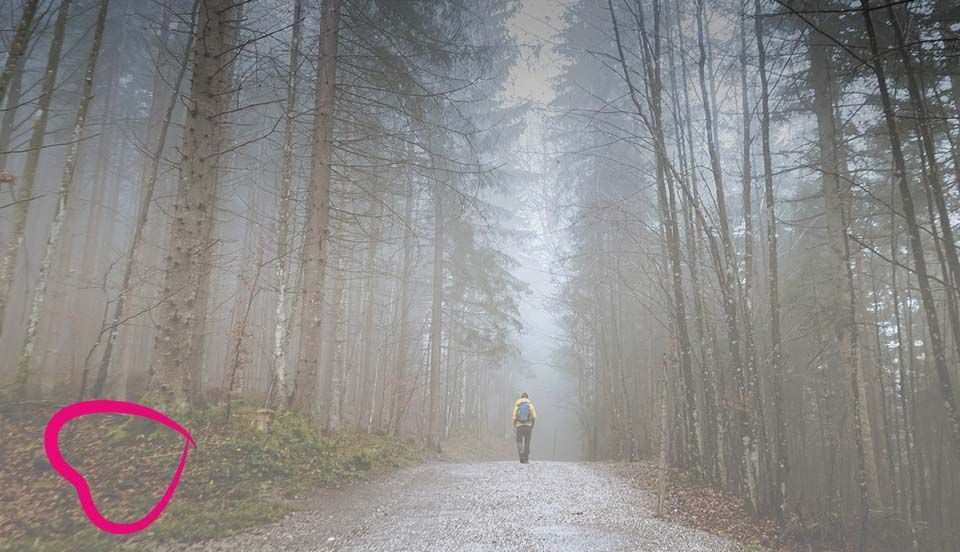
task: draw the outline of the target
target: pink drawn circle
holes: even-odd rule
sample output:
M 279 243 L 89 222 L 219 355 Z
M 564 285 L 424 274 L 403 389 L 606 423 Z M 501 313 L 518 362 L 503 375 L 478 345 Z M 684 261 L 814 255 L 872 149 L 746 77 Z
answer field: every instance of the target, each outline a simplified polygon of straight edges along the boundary
M 153 523 L 161 514 L 170 501 L 182 474 L 189 451 L 190 445 L 197 446 L 189 432 L 172 419 L 161 413 L 148 407 L 135 403 L 111 400 L 91 400 L 72 404 L 59 409 L 47 424 L 44 435 L 44 446 L 46 454 L 53 468 L 76 489 L 82 509 L 94 525 L 103 531 L 118 534 L 126 534 L 141 531 Z M 58 439 L 61 428 L 69 421 L 89 414 L 119 414 L 143 417 L 167 426 L 185 437 L 184 449 L 174 476 L 160 500 L 142 519 L 128 523 L 119 523 L 108 520 L 99 511 L 94 503 L 88 483 L 80 473 L 64 460 L 59 447 Z

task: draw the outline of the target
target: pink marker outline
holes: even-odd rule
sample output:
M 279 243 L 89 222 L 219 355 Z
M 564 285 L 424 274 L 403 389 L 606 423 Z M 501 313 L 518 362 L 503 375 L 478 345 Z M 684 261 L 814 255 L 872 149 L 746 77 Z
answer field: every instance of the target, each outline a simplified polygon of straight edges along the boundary
M 75 487 L 82 509 L 94 525 L 103 531 L 118 534 L 126 534 L 141 531 L 153 523 L 161 514 L 171 499 L 183 471 L 191 443 L 196 448 L 196 444 L 189 432 L 172 419 L 161 413 L 148 407 L 135 403 L 111 400 L 92 400 L 75 403 L 64 407 L 55 413 L 47 425 L 44 434 L 44 446 L 46 454 L 53 468 L 70 483 Z M 88 483 L 80 473 L 64 460 L 59 447 L 58 439 L 61 428 L 69 421 L 89 414 L 121 414 L 143 417 L 162 424 L 176 431 L 185 437 L 184 449 L 172 481 L 158 503 L 142 519 L 128 523 L 116 523 L 105 518 L 98 510 L 93 500 Z

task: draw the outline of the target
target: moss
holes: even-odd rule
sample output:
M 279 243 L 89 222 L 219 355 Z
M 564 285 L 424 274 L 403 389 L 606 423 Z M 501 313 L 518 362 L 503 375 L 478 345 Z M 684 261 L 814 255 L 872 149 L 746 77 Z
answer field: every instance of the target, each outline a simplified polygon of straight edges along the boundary
M 29 466 L 29 459 L 38 457 L 36 447 L 17 449 L 17 461 L 0 467 L 0 482 L 16 483 L 30 503 L 0 512 L 13 514 L 11 539 L 0 542 L 0 550 L 29 550 L 51 552 L 66 550 L 154 549 L 146 543 L 172 540 L 195 541 L 221 537 L 249 527 L 275 522 L 298 506 L 285 499 L 302 497 L 317 487 L 364 478 L 371 472 L 396 468 L 422 461 L 425 453 L 413 445 L 386 436 L 359 434 L 322 435 L 307 418 L 288 411 L 277 412 L 269 434 L 255 429 L 256 407 L 236 402 L 228 425 L 223 407 L 211 406 L 178 416 L 178 421 L 189 430 L 197 442 L 171 504 L 158 521 L 141 534 L 130 536 L 111 535 L 98 531 L 78 511 L 69 510 L 75 503 L 70 486 L 48 469 L 33 469 L 16 474 L 10 466 Z M 144 425 L 133 419 L 115 417 L 78 422 L 65 436 L 65 444 L 80 443 L 87 470 L 96 470 L 104 487 L 94 493 L 104 497 L 104 515 L 124 522 L 138 517 L 152 508 L 159 495 L 144 493 L 142 489 L 162 489 L 169 481 L 171 465 L 183 445 L 182 436 L 152 424 Z M 40 433 L 48 412 L 19 423 L 18 434 Z
M 248 527 L 270 523 L 277 521 L 292 510 L 292 506 L 261 498 L 253 498 L 245 501 L 225 500 L 213 500 L 200 503 L 188 503 L 174 506 L 144 533 L 144 537 L 159 540 L 174 540 L 192 542 L 221 537 L 235 533 Z
M 101 532 L 92 527 L 78 532 L 68 538 L 55 540 L 23 539 L 5 543 L 0 543 L 0 552 L 74 552 L 80 550 L 92 552 L 100 551 L 105 552 L 118 550 L 129 538 Z M 125 548 L 125 550 L 136 550 L 136 548 Z

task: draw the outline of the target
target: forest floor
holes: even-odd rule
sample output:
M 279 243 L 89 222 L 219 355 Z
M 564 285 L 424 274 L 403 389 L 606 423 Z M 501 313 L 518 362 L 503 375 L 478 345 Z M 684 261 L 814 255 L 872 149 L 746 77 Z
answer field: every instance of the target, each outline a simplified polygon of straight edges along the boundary
M 191 542 L 222 537 L 250 527 L 276 521 L 302 506 L 304 499 L 320 488 L 335 487 L 422 462 L 429 455 L 411 442 L 376 435 L 358 434 L 319 435 L 301 418 L 292 414 L 278 415 L 269 434 L 251 429 L 254 409 L 236 405 L 227 425 L 223 409 L 210 409 L 191 418 L 177 420 L 193 434 L 198 446 L 191 450 L 186 469 L 172 501 L 158 521 L 136 536 L 107 534 L 96 529 L 81 511 L 74 488 L 52 469 L 43 450 L 43 430 L 55 407 L 42 405 L 25 409 L 19 405 L 14 416 L 9 408 L 0 408 L 0 552 L 25 550 L 43 552 L 102 550 L 153 550 L 160 543 L 172 540 Z M 172 477 L 184 446 L 181 435 L 149 421 L 145 426 L 133 423 L 139 419 L 112 415 L 90 415 L 69 423 L 61 431 L 60 442 L 64 458 L 89 481 L 96 507 L 110 521 L 131 522 L 145 515 L 161 497 Z
M 0 407 L 0 552 L 16 550 L 51 552 L 82 550 L 372 550 L 538 550 L 579 549 L 717 552 L 767 549 L 776 537 L 773 525 L 747 517 L 736 499 L 685 482 L 679 474 L 672 474 L 665 518 L 653 517 L 655 469 L 646 463 L 620 464 L 494 461 L 514 455 L 511 444 L 469 434 L 453 435 L 443 446 L 442 463 L 410 442 L 367 434 L 318 435 L 302 418 L 289 414 L 279 416 L 268 435 L 252 429 L 253 408 L 235 406 L 229 425 L 221 409 L 211 409 L 181 421 L 198 441 L 173 501 L 158 521 L 136 536 L 111 535 L 95 529 L 79 507 L 74 489 L 51 468 L 42 449 L 42 432 L 55 407 L 41 405 L 12 414 Z M 183 447 L 182 436 L 155 424 L 137 425 L 124 416 L 94 415 L 67 424 L 59 438 L 66 460 L 88 478 L 97 506 L 109 520 L 123 522 L 138 519 L 154 505 L 168 484 Z
M 734 540 L 750 550 L 775 550 L 781 534 L 774 520 L 750 516 L 743 507 L 743 500 L 713 487 L 692 481 L 686 474 L 678 470 L 671 469 L 668 473 L 663 518 Z M 658 470 L 656 464 L 641 462 L 617 464 L 613 466 L 614 473 L 641 488 L 656 490 Z M 786 546 L 784 550 L 792 549 Z

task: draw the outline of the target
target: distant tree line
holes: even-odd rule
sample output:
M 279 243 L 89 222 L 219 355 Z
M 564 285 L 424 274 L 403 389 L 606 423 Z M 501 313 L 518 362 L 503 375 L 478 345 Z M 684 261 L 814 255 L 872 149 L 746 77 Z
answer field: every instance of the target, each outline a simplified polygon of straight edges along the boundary
M 667 460 L 695 477 L 740 495 L 750 511 L 777 518 L 785 528 L 859 549 L 959 551 L 960 421 L 956 383 L 960 377 L 960 265 L 955 234 L 960 204 L 960 106 L 957 39 L 960 7 L 947 1 L 607 0 L 573 3 L 558 39 L 567 64 L 556 83 L 550 150 L 562 154 L 550 175 L 570 240 L 556 269 L 563 285 L 555 303 L 568 335 L 564 364 L 577 379 L 587 454 L 593 458 L 639 458 L 665 448 Z
M 27 0 L 3 5 L 5 59 L 0 76 L 0 204 L 0 353 L 3 359 L 2 397 L 10 404 L 41 399 L 61 403 L 103 396 L 142 400 L 173 413 L 226 404 L 241 400 L 272 411 L 291 407 L 330 431 L 345 429 L 416 436 L 434 447 L 452 432 L 502 429 L 503 411 L 520 324 L 517 304 L 526 287 L 510 274 L 514 260 L 502 252 L 510 213 L 493 200 L 514 184 L 502 168 L 509 146 L 522 129 L 520 113 L 504 107 L 498 98 L 517 53 L 505 27 L 516 5 L 499 1 L 407 2 L 342 0 L 233 2 L 226 0 Z

